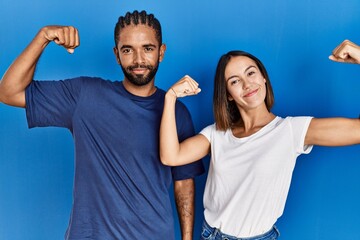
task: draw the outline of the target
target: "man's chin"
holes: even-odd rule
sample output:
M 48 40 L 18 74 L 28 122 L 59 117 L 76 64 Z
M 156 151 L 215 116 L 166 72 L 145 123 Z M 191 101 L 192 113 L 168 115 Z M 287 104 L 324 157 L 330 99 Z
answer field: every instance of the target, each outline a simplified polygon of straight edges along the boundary
M 137 86 L 144 86 L 151 82 L 151 79 L 143 78 L 142 78 L 137 77 L 135 78 L 128 79 L 131 83 Z

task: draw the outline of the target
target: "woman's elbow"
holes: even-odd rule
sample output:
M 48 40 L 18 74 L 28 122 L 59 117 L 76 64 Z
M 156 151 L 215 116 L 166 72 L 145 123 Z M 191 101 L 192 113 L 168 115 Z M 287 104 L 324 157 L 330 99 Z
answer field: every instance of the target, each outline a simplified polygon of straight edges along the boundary
M 168 166 L 177 166 L 176 161 L 172 160 L 174 159 L 169 157 L 163 155 L 163 154 L 160 153 L 160 159 L 163 165 Z

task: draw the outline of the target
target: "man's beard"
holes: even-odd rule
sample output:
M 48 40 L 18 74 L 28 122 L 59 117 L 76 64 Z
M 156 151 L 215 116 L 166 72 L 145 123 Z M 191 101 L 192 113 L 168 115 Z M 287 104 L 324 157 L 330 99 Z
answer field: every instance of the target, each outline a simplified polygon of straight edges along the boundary
M 133 84 L 137 86 L 143 86 L 148 84 L 155 76 L 157 72 L 159 64 L 159 61 L 155 66 L 147 65 L 141 65 L 137 64 L 135 65 L 129 66 L 125 68 L 121 65 L 122 70 L 125 77 Z M 149 70 L 150 72 L 146 75 L 140 74 L 134 75 L 133 76 L 132 71 L 135 68 L 145 68 Z

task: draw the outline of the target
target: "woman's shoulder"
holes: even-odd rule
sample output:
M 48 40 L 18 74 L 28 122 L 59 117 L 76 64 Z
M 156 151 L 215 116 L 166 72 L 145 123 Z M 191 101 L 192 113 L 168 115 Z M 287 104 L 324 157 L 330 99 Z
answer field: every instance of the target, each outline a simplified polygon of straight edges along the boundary
M 212 131 L 216 130 L 216 123 L 212 123 L 212 124 L 206 126 L 201 130 L 204 131 Z
M 224 135 L 229 131 L 231 131 L 231 129 L 228 129 L 224 131 L 225 130 L 221 130 L 217 129 L 216 124 L 217 123 L 213 123 L 203 128 L 200 132 L 200 134 L 202 134 L 209 138 L 210 138 L 211 135 Z
M 276 117 L 278 118 L 277 125 L 284 124 L 286 124 L 292 127 L 293 128 L 305 126 L 307 126 L 310 124 L 311 120 L 314 117 L 310 116 L 288 116 L 284 118 L 280 117 Z

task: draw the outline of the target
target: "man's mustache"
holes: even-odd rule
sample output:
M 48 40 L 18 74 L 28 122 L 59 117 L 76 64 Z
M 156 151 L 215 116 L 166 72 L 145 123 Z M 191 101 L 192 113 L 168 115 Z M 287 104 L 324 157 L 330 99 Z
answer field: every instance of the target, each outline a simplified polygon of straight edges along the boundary
M 149 70 L 153 70 L 153 67 L 150 65 L 145 65 L 135 64 L 137 65 L 133 65 L 126 68 L 131 71 L 136 68 L 145 68 Z

